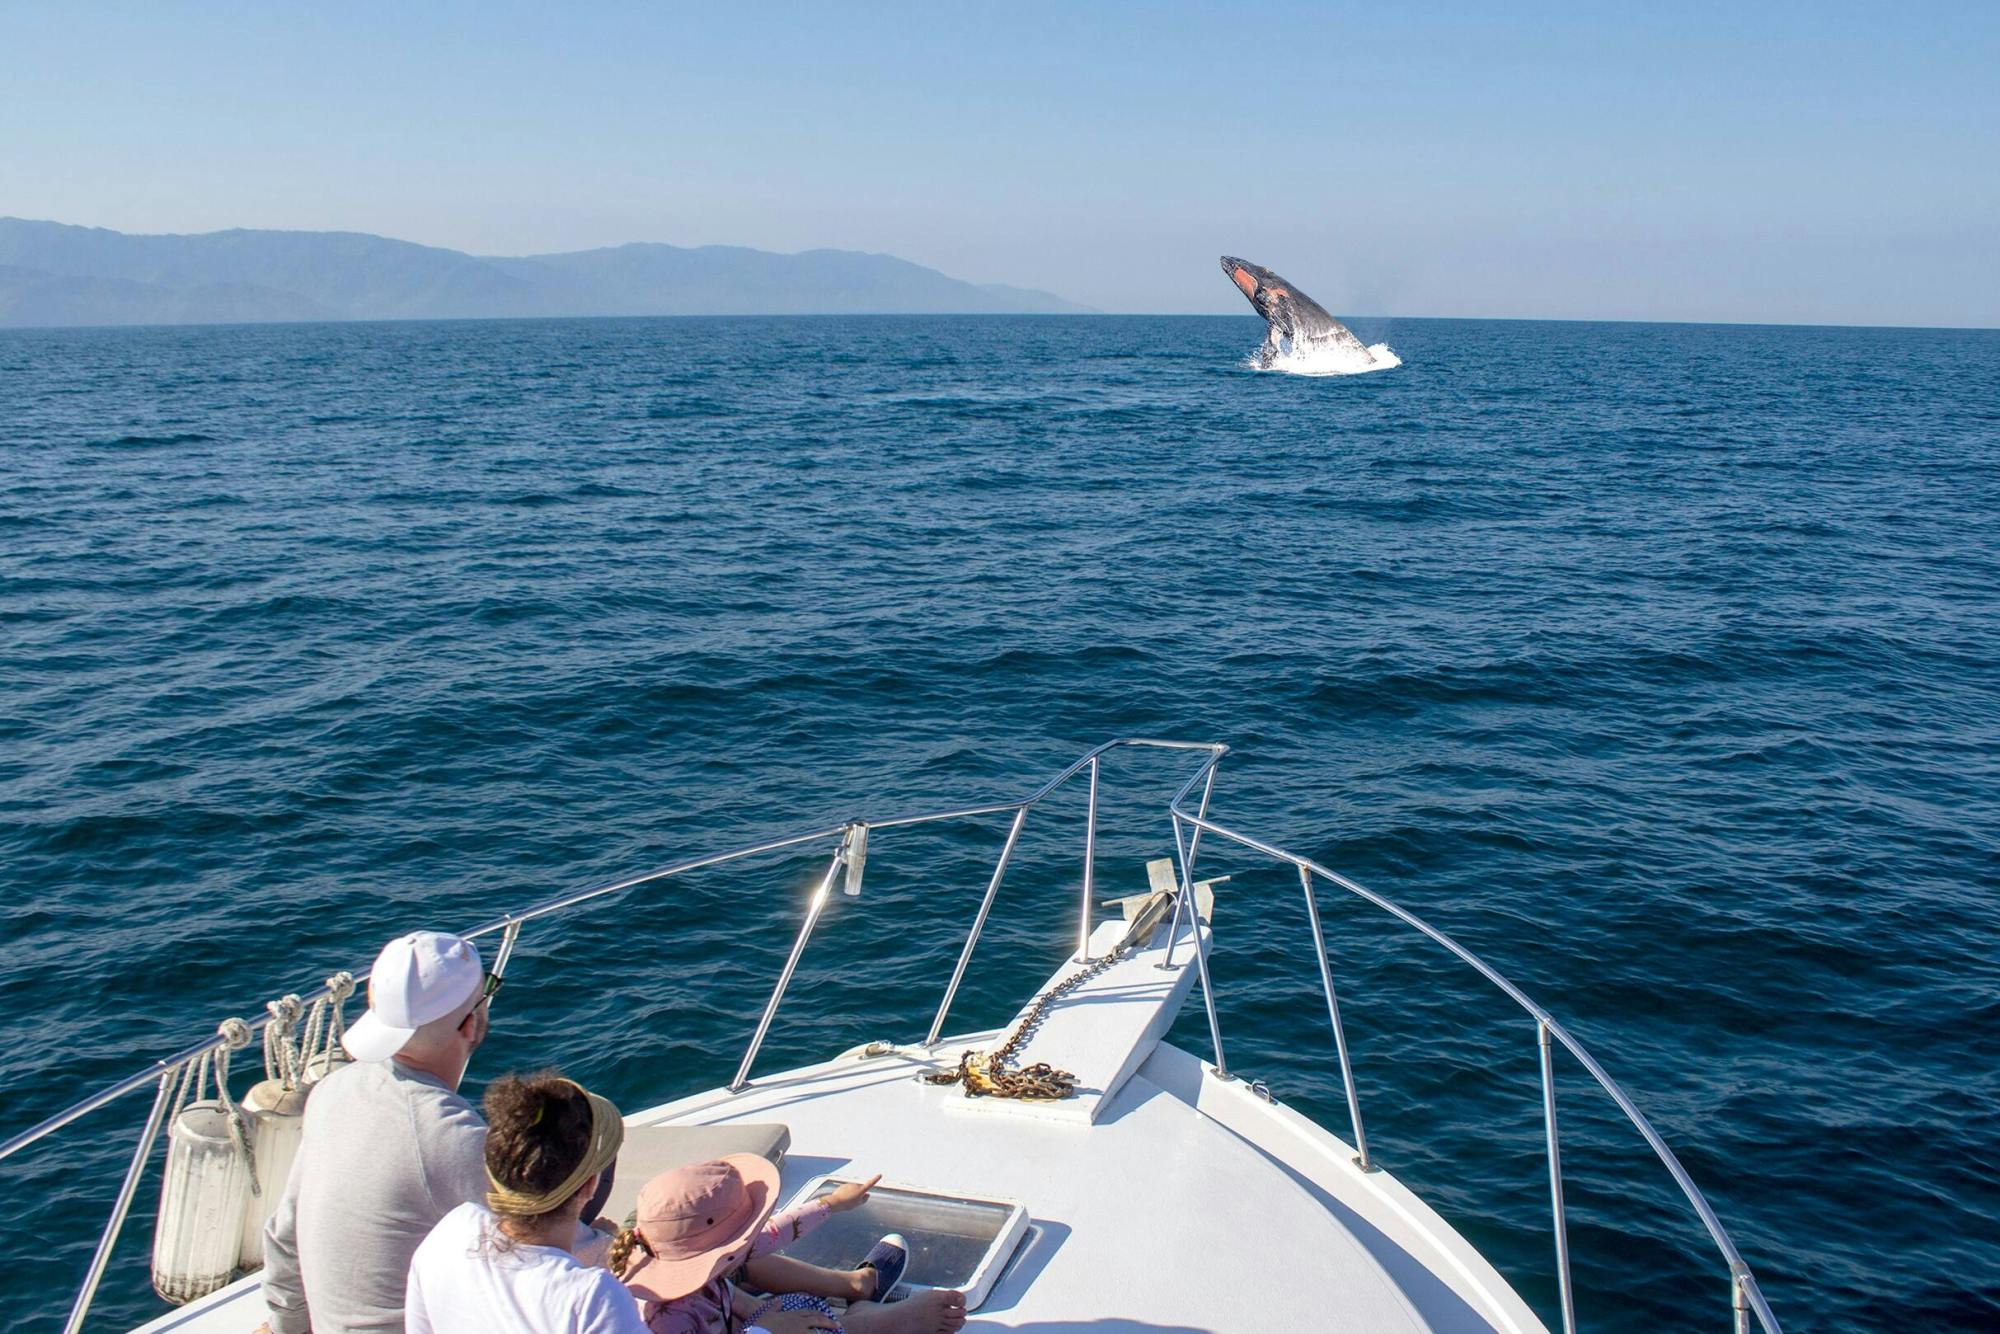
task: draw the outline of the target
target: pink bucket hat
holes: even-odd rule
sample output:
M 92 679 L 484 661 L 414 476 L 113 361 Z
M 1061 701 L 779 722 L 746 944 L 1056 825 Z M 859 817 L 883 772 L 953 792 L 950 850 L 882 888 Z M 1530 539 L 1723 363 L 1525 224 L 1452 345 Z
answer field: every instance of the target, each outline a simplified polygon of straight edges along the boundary
M 775 1208 L 779 1170 L 760 1155 L 745 1153 L 675 1169 L 655 1177 L 639 1192 L 636 1223 L 644 1259 L 624 1277 L 628 1287 L 641 1298 L 664 1302 L 688 1296 L 742 1264 L 749 1257 L 750 1243 Z

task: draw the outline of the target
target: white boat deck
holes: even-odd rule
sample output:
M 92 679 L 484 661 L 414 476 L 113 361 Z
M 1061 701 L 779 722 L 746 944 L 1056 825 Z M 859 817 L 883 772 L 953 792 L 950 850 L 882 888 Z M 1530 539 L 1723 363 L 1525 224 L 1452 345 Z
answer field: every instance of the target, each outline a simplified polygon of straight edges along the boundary
M 633 1126 L 783 1122 L 793 1137 L 782 1175 L 786 1199 L 822 1174 L 883 1173 L 888 1184 L 1023 1202 L 1033 1228 L 967 1327 L 972 1329 L 1103 1334 L 1192 1334 L 1196 1331 L 1546 1331 L 1483 1257 L 1384 1171 L 1362 1173 L 1349 1146 L 1313 1123 L 1157 1039 L 1188 991 L 1188 927 L 1173 971 L 1156 968 L 1157 948 L 1125 959 L 1063 1001 L 1023 1055 L 1080 1070 L 1091 1090 L 1069 1107 L 994 1104 L 918 1078 L 1002 1036 L 983 1034 L 945 1040 L 931 1053 L 918 1048 L 855 1056 L 755 1080 L 740 1093 L 712 1091 L 628 1117 Z M 253 1277 L 146 1327 L 146 1331 L 246 1334 L 262 1315 Z M 1107 944 L 1123 931 L 1109 923 L 1099 936 Z M 641 1184 L 620 1178 L 620 1199 Z
M 783 1174 L 787 1193 L 824 1172 L 884 1172 L 890 1181 L 958 1193 L 1019 1199 L 1037 1228 L 971 1321 L 971 1328 L 1049 1331 L 1190 1331 L 1335 1330 L 1539 1331 L 1543 1328 L 1485 1261 L 1386 1173 L 1360 1173 L 1347 1146 L 1235 1081 L 1217 1081 L 1192 1055 L 1160 1045 L 1092 1126 L 1037 1119 L 953 1115 L 960 1092 L 916 1082 L 925 1065 L 909 1053 L 823 1066 L 762 1081 L 733 1098 L 707 1094 L 634 1121 L 784 1121 L 794 1136 Z

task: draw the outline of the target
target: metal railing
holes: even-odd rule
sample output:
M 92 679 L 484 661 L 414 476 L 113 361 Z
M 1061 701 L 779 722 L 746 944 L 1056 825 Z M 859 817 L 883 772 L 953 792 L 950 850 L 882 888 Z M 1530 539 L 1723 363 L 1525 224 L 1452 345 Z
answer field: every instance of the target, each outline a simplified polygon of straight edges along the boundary
M 1093 748 L 1024 799 L 876 820 L 856 820 L 691 860 L 543 901 L 463 933 L 468 938 L 502 936 L 491 970 L 503 976 L 524 924 L 706 868 L 837 839 L 837 845 L 807 904 L 805 916 L 729 1088 L 742 1090 L 843 867 L 850 892 L 858 892 L 869 832 L 1007 814 L 1010 827 L 923 1045 L 937 1045 L 1031 810 L 1087 770 L 1089 775 L 1077 960 L 1090 957 L 1101 760 L 1108 752 L 1126 748 L 1200 752 L 1206 757 L 1169 802 L 1180 883 L 1167 933 L 1167 969 L 1184 907 L 1192 915 L 1194 869 L 1204 833 L 1297 868 L 1361 1169 L 1373 1170 L 1317 903 L 1315 882 L 1322 879 L 1382 909 L 1449 950 L 1514 1000 L 1536 1022 L 1560 1296 L 1565 1334 L 1575 1330 L 1552 1063 L 1553 1043 L 1559 1043 L 1583 1065 L 1658 1156 L 1695 1211 L 1730 1269 L 1734 1327 L 1746 1334 L 1753 1314 L 1766 1334 L 1778 1334 L 1780 1326 L 1724 1227 L 1677 1158 L 1622 1088 L 1558 1022 L 1492 967 L 1447 935 L 1391 902 L 1313 861 L 1214 822 L 1207 817 L 1217 766 L 1228 749 L 1224 744 L 1121 737 Z M 166 1118 L 172 1090 L 181 1071 L 229 1042 L 220 1032 L 106 1087 L 0 1143 L 0 1162 L 119 1098 L 153 1086 L 157 1093 L 65 1325 L 66 1334 L 76 1334 L 91 1306 Z M 1218 1078 L 1229 1079 L 1208 959 L 1207 935 L 1196 929 L 1194 951 Z M 272 1020 L 268 1016 L 233 1027 L 254 1034 Z M 309 1004 L 331 994 L 324 986 L 301 998 Z M 1197 783 L 1202 787 L 1197 810 L 1185 809 Z
M 1559 1293 L 1564 1334 L 1574 1334 L 1576 1324 L 1564 1200 L 1551 1039 L 1565 1047 L 1601 1087 L 1653 1151 L 1682 1192 L 1724 1260 L 1729 1272 L 1732 1322 L 1739 1334 L 1746 1334 L 1752 1314 L 1766 1334 L 1779 1334 L 1780 1326 L 1752 1272 L 1709 1203 L 1677 1157 L 1627 1093 L 1562 1025 L 1503 975 L 1456 940 L 1395 903 L 1312 860 L 1221 825 L 1183 807 L 1193 780 L 1170 803 L 1175 824 L 1208 833 L 1297 868 L 1304 891 L 1361 1165 L 1369 1168 L 1351 1066 L 1318 920 L 1314 881 L 1319 878 L 1376 906 L 1441 945 L 1500 989 L 1535 1021 L 1550 1185 Z M 1192 855 L 1183 863 L 1183 884 L 1191 883 Z

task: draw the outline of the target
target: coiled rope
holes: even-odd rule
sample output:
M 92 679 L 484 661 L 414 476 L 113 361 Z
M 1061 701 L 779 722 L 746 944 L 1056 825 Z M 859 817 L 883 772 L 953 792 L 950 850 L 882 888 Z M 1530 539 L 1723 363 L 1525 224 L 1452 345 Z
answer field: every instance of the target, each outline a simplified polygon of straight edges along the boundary
M 327 994 L 314 1002 L 306 1018 L 303 1036 L 298 1044 L 301 1078 L 319 1078 L 329 1073 L 340 1050 L 345 1029 L 344 1003 L 357 989 L 352 973 L 341 971 L 326 978 Z
M 286 1091 L 296 1089 L 304 1072 L 300 1048 L 296 1038 L 296 1030 L 305 1008 L 300 997 L 294 993 L 266 1003 L 266 1008 L 270 1017 L 263 1031 L 263 1056 L 266 1079 L 279 1082 Z

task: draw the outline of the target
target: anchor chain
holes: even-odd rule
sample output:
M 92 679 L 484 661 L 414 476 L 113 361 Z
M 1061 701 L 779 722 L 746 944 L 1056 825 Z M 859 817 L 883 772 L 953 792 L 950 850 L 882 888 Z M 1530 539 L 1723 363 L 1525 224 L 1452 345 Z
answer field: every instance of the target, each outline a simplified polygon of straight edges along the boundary
M 1004 1043 L 989 1052 L 964 1051 L 955 1070 L 924 1075 L 924 1082 L 937 1085 L 959 1084 L 967 1098 L 985 1096 L 1031 1100 L 1058 1100 L 1075 1095 L 1076 1075 L 1041 1062 L 1014 1070 L 1008 1065 L 1046 1016 L 1051 1005 L 1129 955 L 1147 937 L 1158 920 L 1157 911 L 1150 918 L 1142 917 L 1119 945 L 1040 994 L 1031 1002 Z

